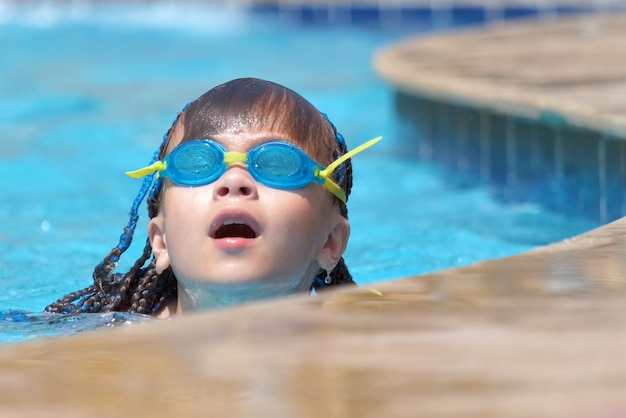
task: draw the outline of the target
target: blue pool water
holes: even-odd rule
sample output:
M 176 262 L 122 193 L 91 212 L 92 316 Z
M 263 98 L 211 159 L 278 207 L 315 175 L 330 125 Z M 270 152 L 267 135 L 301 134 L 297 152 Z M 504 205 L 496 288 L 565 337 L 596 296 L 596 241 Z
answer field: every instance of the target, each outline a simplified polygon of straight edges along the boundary
M 175 115 L 184 104 L 215 85 L 236 77 L 253 76 L 273 80 L 297 90 L 330 116 L 352 146 L 379 134 L 386 138 L 371 152 L 365 152 L 355 159 L 355 186 L 349 203 L 352 237 L 345 258 L 356 280 L 362 284 L 447 268 L 520 252 L 583 232 L 598 225 L 594 220 L 568 218 L 531 204 L 505 205 L 496 200 L 488 188 L 461 187 L 450 174 L 404 157 L 395 133 L 391 90 L 373 73 L 369 61 L 374 50 L 407 33 L 354 28 L 281 25 L 229 9 L 218 10 L 145 5 L 140 8 L 105 8 L 96 15 L 78 7 L 60 12 L 45 6 L 24 11 L 0 7 L 0 172 L 3 200 L 0 210 L 0 341 L 17 341 L 39 335 L 62 335 L 82 330 L 140 320 L 120 314 L 62 319 L 48 315 L 26 316 L 8 310 L 40 311 L 63 294 L 89 285 L 94 265 L 116 244 L 139 184 L 122 173 L 146 164 Z M 145 239 L 145 216 L 134 245 L 122 259 L 121 270 L 135 260 Z

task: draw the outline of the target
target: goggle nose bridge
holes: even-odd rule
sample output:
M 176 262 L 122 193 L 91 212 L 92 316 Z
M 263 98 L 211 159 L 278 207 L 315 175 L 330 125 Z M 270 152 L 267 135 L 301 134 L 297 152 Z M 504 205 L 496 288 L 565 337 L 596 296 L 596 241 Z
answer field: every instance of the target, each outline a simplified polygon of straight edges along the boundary
M 246 164 L 247 164 L 248 160 L 248 154 L 246 153 L 236 152 L 234 151 L 224 152 L 224 158 L 223 162 L 227 165 L 229 166 L 234 163 L 239 162 Z

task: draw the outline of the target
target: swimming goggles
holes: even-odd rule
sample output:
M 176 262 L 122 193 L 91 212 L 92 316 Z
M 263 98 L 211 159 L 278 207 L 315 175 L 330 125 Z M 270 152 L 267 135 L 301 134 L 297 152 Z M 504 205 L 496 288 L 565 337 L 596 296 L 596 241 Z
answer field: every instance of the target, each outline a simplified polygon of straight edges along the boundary
M 239 162 L 246 164 L 251 175 L 259 183 L 278 189 L 294 189 L 301 188 L 312 182 L 321 184 L 343 202 L 346 203 L 346 193 L 329 176 L 343 162 L 379 141 L 383 137 L 377 137 L 366 142 L 341 156 L 325 168 L 318 164 L 301 149 L 292 143 L 281 140 L 274 140 L 257 145 L 245 153 L 229 151 L 221 144 L 211 139 L 197 139 L 184 142 L 175 147 L 165 158 L 146 167 L 125 173 L 134 178 L 140 178 L 153 173 L 167 177 L 178 186 L 200 186 L 212 183 L 224 174 L 231 164 Z

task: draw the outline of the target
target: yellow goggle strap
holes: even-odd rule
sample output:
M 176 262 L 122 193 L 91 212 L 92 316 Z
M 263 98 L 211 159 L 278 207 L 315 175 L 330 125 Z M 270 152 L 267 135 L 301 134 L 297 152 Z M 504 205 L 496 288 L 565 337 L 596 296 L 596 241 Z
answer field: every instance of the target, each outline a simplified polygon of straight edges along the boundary
M 358 146 L 340 157 L 324 169 L 316 173 L 316 177 L 324 179 L 323 185 L 345 204 L 346 202 L 346 196 L 344 191 L 334 181 L 329 178 L 330 174 L 343 162 L 360 152 L 370 147 L 382 139 L 382 136 L 378 136 Z
M 150 165 L 137 170 L 131 171 L 126 172 L 125 174 L 131 177 L 136 178 L 141 178 L 156 172 L 158 173 L 165 170 L 167 165 L 165 161 L 161 160 Z

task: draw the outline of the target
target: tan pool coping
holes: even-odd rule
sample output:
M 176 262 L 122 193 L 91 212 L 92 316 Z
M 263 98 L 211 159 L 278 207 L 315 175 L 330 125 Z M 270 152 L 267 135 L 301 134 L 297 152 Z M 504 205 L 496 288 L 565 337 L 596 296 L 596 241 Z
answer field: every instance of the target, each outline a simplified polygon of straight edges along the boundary
M 573 417 L 620 416 L 626 411 L 626 337 L 626 238 L 626 221 L 621 220 L 590 233 L 517 256 L 483 262 L 472 266 L 314 296 L 302 296 L 177 319 L 61 338 L 43 339 L 0 347 L 0 417 L 35 416 L 150 416 L 154 414 L 194 417 L 254 417 L 260 416 L 323 417 Z
M 543 120 L 596 130 L 611 135 L 626 137 L 626 79 L 624 69 L 626 62 L 626 49 L 623 42 L 626 13 L 585 15 L 565 18 L 551 18 L 492 25 L 486 28 L 475 28 L 410 39 L 379 51 L 374 60 L 376 71 L 397 89 L 534 120 Z
M 440 272 L 310 296 L 300 296 L 147 324 L 0 346 L 0 417 L 43 416 L 88 417 L 154 416 L 203 417 L 591 417 L 626 416 L 626 220 L 622 219 L 583 235 L 518 255 Z M 581 56 L 568 38 L 558 29 L 545 47 L 543 63 L 555 63 L 550 54 L 559 54 L 563 78 L 555 71 L 546 71 L 547 89 L 539 90 L 540 75 L 510 62 L 516 60 L 515 49 L 527 54 L 528 44 L 539 43 L 532 26 L 544 33 L 553 31 L 543 23 L 529 23 L 409 41 L 378 54 L 376 65 L 386 78 L 407 91 L 417 90 L 535 118 L 547 108 L 571 121 L 621 134 L 625 125 L 618 106 L 601 105 L 604 92 L 617 99 L 606 83 L 613 80 L 616 91 L 622 91 L 618 68 L 626 76 L 626 67 L 607 68 L 605 77 L 596 61 L 616 62 L 603 51 L 593 56 L 589 38 Z M 582 24 L 600 34 L 605 28 L 625 40 L 626 30 L 623 16 L 587 17 Z M 551 23 L 557 28 L 578 33 L 579 18 Z M 563 81 L 583 79 L 585 73 L 591 82 L 575 84 L 570 97 Z M 620 45 L 600 35 L 603 47 L 621 53 Z M 590 98 L 590 102 L 569 105 L 567 98 Z M 385 54 L 398 65 L 380 63 Z M 563 53 L 556 44 L 569 48 L 570 55 Z M 470 60 L 465 67 L 457 53 Z M 467 68 L 469 76 L 463 79 L 461 68 Z M 495 54 L 496 46 L 505 51 L 502 56 Z

